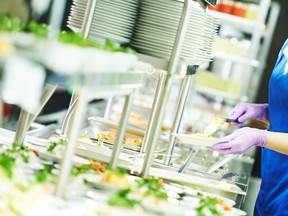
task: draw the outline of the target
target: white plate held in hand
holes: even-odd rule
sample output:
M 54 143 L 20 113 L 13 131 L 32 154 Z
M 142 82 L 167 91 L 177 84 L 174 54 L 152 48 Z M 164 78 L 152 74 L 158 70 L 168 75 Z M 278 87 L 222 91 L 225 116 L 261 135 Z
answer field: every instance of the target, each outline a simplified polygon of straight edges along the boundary
M 185 144 L 198 145 L 207 146 L 211 146 L 222 141 L 218 138 L 208 137 L 203 137 L 193 134 L 184 134 L 172 133 L 171 135 L 175 136 L 178 139 Z

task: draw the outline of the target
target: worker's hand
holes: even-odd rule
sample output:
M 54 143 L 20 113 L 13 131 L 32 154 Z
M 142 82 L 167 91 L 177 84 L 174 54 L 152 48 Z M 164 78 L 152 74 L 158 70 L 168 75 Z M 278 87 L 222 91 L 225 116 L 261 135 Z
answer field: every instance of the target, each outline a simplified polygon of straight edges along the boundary
M 211 150 L 217 151 L 224 154 L 241 154 L 250 148 L 250 147 L 255 146 L 263 147 L 267 144 L 268 134 L 267 130 L 262 130 L 253 128 L 245 127 L 235 131 L 231 134 L 222 138 L 221 142 L 214 144 L 211 148 Z
M 262 104 L 244 103 L 239 103 L 229 112 L 228 116 L 231 120 L 232 119 L 241 124 L 250 119 L 255 119 L 266 120 L 268 117 L 268 104 Z

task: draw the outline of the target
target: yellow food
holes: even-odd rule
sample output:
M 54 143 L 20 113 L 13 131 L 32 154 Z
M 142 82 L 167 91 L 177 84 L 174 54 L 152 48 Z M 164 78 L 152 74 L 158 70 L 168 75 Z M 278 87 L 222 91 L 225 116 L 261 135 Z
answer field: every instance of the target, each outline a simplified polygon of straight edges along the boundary
M 141 138 L 125 138 L 124 140 L 124 144 L 136 146 L 139 146 L 139 148 L 142 144 L 143 139 Z
M 109 141 L 112 141 L 114 143 L 116 136 L 116 134 L 112 132 L 108 131 L 100 131 L 95 134 L 95 137 L 98 139 Z M 124 138 L 123 143 L 128 145 L 139 146 L 139 148 L 142 144 L 143 139 L 138 137 L 133 138 L 125 137 Z
M 211 138 L 212 136 L 208 134 L 198 133 L 194 134 L 198 137 L 207 138 Z
M 0 36 L 0 58 L 6 58 L 12 55 L 15 51 L 15 49 L 11 42 L 5 37 L 4 36 Z
M 128 174 L 123 174 L 116 172 L 110 171 L 106 171 L 108 172 L 105 172 L 101 180 L 103 182 L 108 183 L 112 185 L 117 186 L 121 188 L 129 188 L 130 186 L 129 180 L 128 178 Z
M 114 141 L 116 137 L 115 133 L 108 131 L 98 131 L 100 132 L 96 132 L 95 137 L 102 140 Z

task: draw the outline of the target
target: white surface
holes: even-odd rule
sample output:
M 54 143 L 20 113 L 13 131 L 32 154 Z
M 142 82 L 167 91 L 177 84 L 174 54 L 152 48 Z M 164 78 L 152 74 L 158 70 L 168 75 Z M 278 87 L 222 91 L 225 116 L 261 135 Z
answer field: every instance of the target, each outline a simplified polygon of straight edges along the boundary
M 45 57 L 43 60 L 49 69 L 53 70 L 56 73 L 67 75 L 81 72 L 85 74 L 102 73 L 121 73 L 126 72 L 133 67 L 133 66 L 137 61 L 137 56 L 130 54 L 118 52 L 110 52 L 98 49 L 86 47 L 86 48 L 58 43 L 51 43 L 47 48 Z
M 188 174 L 178 173 L 174 171 L 162 169 L 151 167 L 149 174 L 149 175 L 173 181 L 179 183 L 205 187 L 207 190 L 208 188 L 213 189 L 220 191 L 224 191 L 229 193 L 236 194 L 247 195 L 245 194 L 247 193 L 237 186 L 233 184 L 228 183 L 224 181 L 220 181 L 212 180 L 206 178 Z
M 221 141 L 219 138 L 207 138 L 198 136 L 194 134 L 184 134 L 172 133 L 171 135 L 175 136 L 178 139 L 185 144 L 197 145 L 206 146 L 212 146 L 212 145 Z
M 13 104 L 17 105 L 29 113 L 33 113 L 37 111 L 42 93 L 45 79 L 45 73 L 44 68 L 25 59 L 20 57 L 15 56 L 15 57 L 9 59 L 6 64 L 4 70 L 3 84 L 2 95 L 3 99 L 6 103 Z

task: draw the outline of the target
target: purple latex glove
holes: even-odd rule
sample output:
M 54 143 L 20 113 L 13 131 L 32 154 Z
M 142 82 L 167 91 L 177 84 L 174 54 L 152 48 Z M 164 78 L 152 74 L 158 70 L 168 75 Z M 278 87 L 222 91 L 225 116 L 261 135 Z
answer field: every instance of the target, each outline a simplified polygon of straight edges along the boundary
M 252 119 L 257 119 L 266 120 L 268 117 L 268 104 L 261 104 L 243 103 L 239 103 L 229 112 L 228 117 L 231 119 L 236 120 L 241 124 L 247 120 Z
M 217 151 L 224 154 L 240 154 L 244 152 L 250 148 L 250 147 L 255 146 L 263 147 L 267 144 L 268 134 L 267 130 L 263 130 L 247 127 L 246 127 L 238 129 L 231 134 L 222 138 L 222 141 L 211 146 L 211 150 Z

